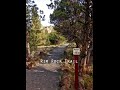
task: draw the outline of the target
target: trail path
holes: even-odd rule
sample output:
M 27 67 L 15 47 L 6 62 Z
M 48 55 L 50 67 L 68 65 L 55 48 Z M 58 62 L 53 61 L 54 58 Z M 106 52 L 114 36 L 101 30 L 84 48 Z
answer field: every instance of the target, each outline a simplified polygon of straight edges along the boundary
M 60 73 L 59 74 L 60 65 L 55 63 L 51 63 L 47 64 L 48 63 L 44 64 L 41 64 L 37 67 L 31 70 L 26 70 L 26 90 L 58 90 L 59 79 Z M 68 45 L 66 44 L 67 45 L 62 45 L 54 48 L 49 54 L 50 55 L 46 55 L 48 56 L 44 58 L 44 60 L 48 60 L 50 63 L 51 59 L 56 60 L 60 60 L 64 54 L 65 47 Z

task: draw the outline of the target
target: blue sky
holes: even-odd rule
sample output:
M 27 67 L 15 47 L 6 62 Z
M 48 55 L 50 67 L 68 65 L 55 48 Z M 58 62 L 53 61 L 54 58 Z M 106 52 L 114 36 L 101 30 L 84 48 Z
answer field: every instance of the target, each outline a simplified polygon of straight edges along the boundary
M 51 24 L 50 25 L 50 20 L 49 16 L 51 12 L 52 14 L 53 10 L 49 9 L 48 8 L 46 5 L 46 4 L 50 4 L 50 0 L 34 0 L 37 5 L 39 9 L 39 10 L 43 10 L 44 12 L 45 17 L 45 21 L 41 21 L 42 25 L 45 26 L 50 26 Z

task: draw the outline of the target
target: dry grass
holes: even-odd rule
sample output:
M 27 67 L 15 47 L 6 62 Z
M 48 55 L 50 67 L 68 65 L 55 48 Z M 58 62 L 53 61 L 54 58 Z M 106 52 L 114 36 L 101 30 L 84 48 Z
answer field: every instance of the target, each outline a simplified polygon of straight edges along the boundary
M 64 64 L 60 67 L 62 67 L 62 73 L 61 82 L 65 85 L 61 87 L 61 90 L 65 90 L 63 89 L 67 90 L 65 89 L 66 87 L 67 89 L 68 90 L 74 90 L 74 77 L 75 73 L 74 70 L 75 72 L 74 65 L 75 64 L 69 65 L 71 64 Z M 93 75 L 94 74 L 89 74 L 90 73 L 92 73 L 93 69 L 92 71 L 91 69 L 88 74 L 86 74 L 85 74 L 81 77 L 79 77 L 79 83 L 82 87 L 83 90 L 92 90 L 93 88 Z M 67 82 L 66 80 L 67 78 Z

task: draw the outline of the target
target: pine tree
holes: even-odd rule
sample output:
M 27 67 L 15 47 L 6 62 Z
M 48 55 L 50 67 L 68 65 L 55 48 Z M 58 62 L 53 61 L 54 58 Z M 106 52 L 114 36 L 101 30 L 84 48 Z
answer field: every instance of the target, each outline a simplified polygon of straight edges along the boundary
M 31 10 L 30 12 L 31 5 L 30 4 L 31 0 L 26 0 L 26 59 L 28 62 L 30 55 L 30 48 L 29 37 L 29 33 L 31 29 L 31 15 L 30 14 Z
M 26 0 L 26 53 L 27 55 L 26 56 L 27 58 L 32 56 L 31 55 L 32 51 L 34 51 L 37 49 L 37 45 L 39 41 L 39 35 L 38 35 L 40 31 L 41 27 L 41 24 L 38 13 L 38 8 L 35 3 L 35 2 L 30 0 Z
M 31 16 L 32 21 L 32 25 L 30 33 L 30 42 L 31 52 L 36 50 L 37 48 L 38 43 L 40 42 L 39 33 L 41 28 L 41 24 L 40 19 L 38 13 L 38 9 L 36 5 L 34 4 L 31 9 L 31 14 L 32 18 Z

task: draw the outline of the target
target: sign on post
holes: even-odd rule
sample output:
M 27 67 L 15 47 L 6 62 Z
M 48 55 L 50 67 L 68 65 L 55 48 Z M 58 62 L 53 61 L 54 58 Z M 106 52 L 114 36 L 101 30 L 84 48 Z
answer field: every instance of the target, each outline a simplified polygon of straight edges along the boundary
M 80 55 L 80 48 L 73 48 L 73 55 Z
M 78 69 L 79 71 L 78 67 L 78 63 L 75 63 L 75 90 L 78 90 L 79 85 L 78 76 Z M 80 48 L 73 48 L 73 53 L 75 62 L 78 62 L 78 57 L 80 54 Z

